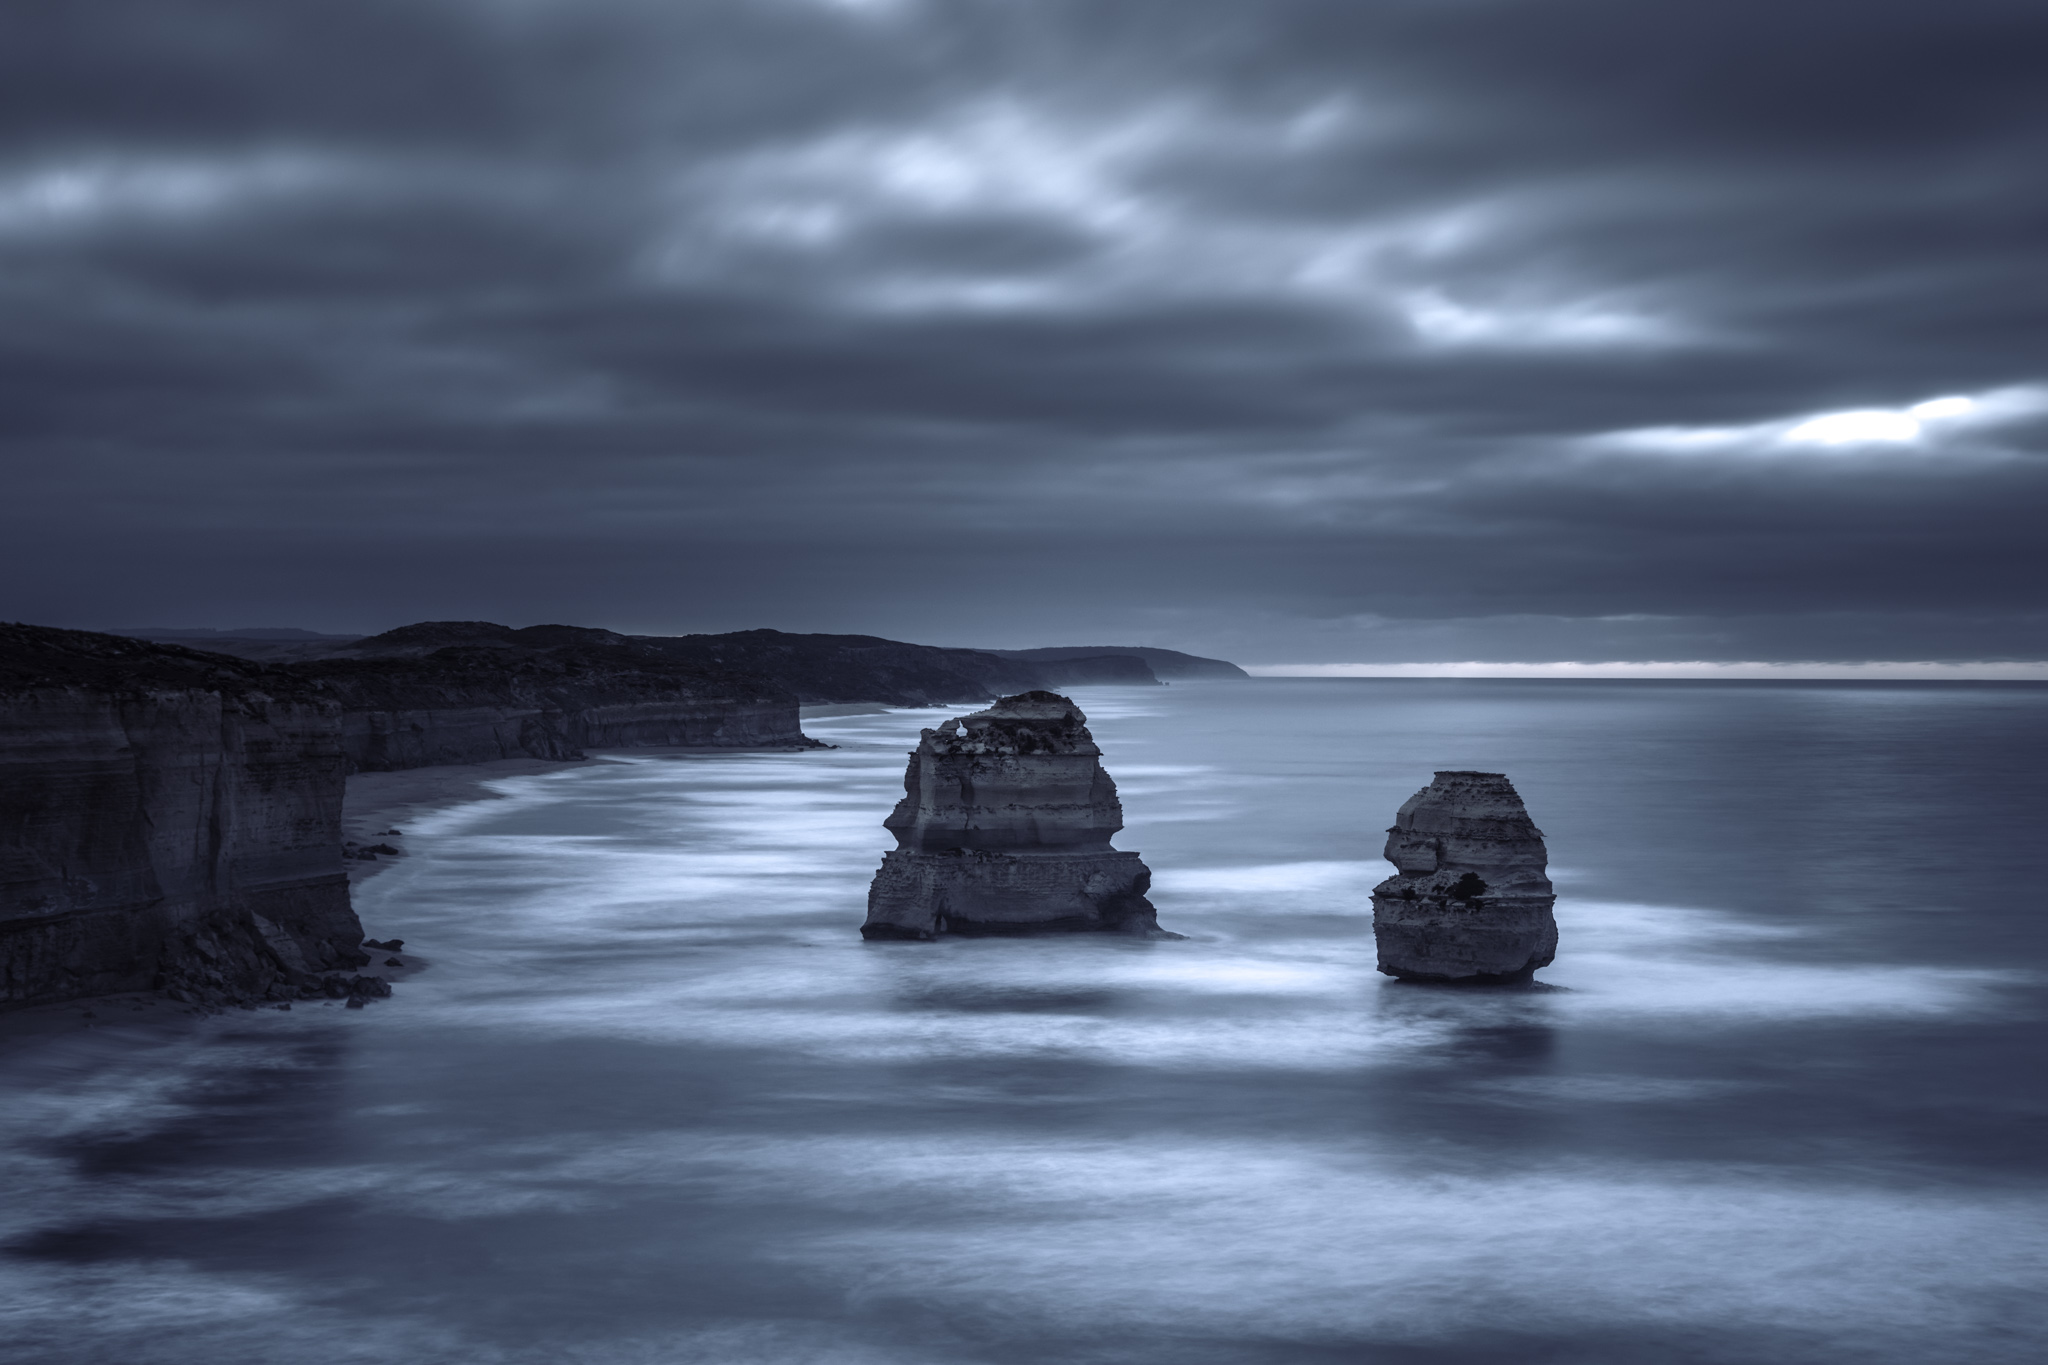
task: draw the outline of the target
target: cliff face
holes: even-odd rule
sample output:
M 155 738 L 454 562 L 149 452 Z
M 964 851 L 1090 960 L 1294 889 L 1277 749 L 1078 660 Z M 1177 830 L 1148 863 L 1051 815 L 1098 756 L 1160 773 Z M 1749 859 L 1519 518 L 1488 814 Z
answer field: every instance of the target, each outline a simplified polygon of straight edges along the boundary
M 674 660 L 699 668 L 723 669 L 764 678 L 795 693 L 803 704 L 872 701 L 907 707 L 987 701 L 1003 694 L 1056 686 L 1093 685 L 1156 685 L 1158 680 L 1142 657 L 1109 654 L 1041 661 L 1013 658 L 989 651 L 941 648 L 855 635 L 791 634 L 766 629 L 723 634 L 632 638 Z
M 181 631 L 137 632 L 141 638 L 167 639 L 237 656 L 292 665 L 316 660 L 415 657 L 449 646 L 534 649 L 581 643 L 645 648 L 683 672 L 751 676 L 795 694 L 800 703 L 879 702 L 892 705 L 919 706 L 985 701 L 1026 690 L 1096 685 L 1157 685 L 1162 678 L 1248 677 L 1234 664 L 1151 647 L 1067 647 L 1011 651 L 943 648 L 857 635 L 794 634 L 770 630 L 679 636 L 626 636 L 603 630 L 543 625 L 516 631 L 490 623 L 438 622 L 407 626 L 376 637 L 319 636 L 305 631 L 274 630 L 249 633 Z
M 1089 647 L 1054 647 L 1019 650 L 997 650 L 988 652 L 1041 667 L 1058 662 L 1120 657 L 1134 657 L 1144 661 L 1159 680 L 1203 678 L 1216 679 L 1247 679 L 1251 676 L 1239 666 L 1224 660 L 1207 658 L 1161 648 L 1136 646 L 1093 646 Z
M 871 887 L 864 938 L 931 940 L 938 935 L 1091 931 L 1158 933 L 1156 913 L 1146 897 L 1151 875 L 1137 854 L 1111 849 L 1110 839 L 1122 826 L 1122 807 L 1080 710 L 1064 696 L 1034 691 L 1003 699 L 987 710 L 925 730 L 905 772 L 906 794 L 884 823 L 897 837 Z
M 1547 877 L 1547 851 L 1517 792 L 1504 774 L 1446 770 L 1400 808 L 1384 849 L 1398 873 L 1375 887 L 1372 898 L 1380 971 L 1403 979 L 1445 982 L 1498 982 L 1524 979 L 1553 960 L 1557 943 L 1553 888 Z
M 163 986 L 203 1002 L 294 993 L 289 984 L 302 973 L 367 963 L 338 854 L 345 768 L 334 705 L 301 680 L 240 660 L 90 633 L 0 625 L 0 1004 L 17 1004 Z
M 611 632 L 564 627 L 509 628 L 488 623 L 424 623 L 353 643 L 327 657 L 290 663 L 289 671 L 318 683 L 341 707 L 342 745 L 355 770 L 377 771 L 518 757 L 571 760 L 588 748 L 651 746 L 762 747 L 812 745 L 801 733 L 796 696 L 764 680 L 691 667 Z

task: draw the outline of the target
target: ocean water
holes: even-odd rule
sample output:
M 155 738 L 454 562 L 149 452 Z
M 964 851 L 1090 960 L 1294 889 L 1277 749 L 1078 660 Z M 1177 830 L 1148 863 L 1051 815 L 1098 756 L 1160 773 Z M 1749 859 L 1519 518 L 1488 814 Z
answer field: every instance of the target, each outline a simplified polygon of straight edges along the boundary
M 839 749 L 813 754 L 639 755 L 498 784 L 502 794 L 408 827 L 413 854 L 357 892 L 365 924 L 433 963 L 372 1009 L 235 1012 L 165 1034 L 112 1029 L 11 1043 L 0 1062 L 0 1359 L 14 1362 L 853 1365 L 1298 1362 L 2034 1362 L 2048 1355 L 2048 1002 L 2047 687 L 2017 685 L 1269 680 L 1079 692 L 1115 777 L 1171 943 L 1102 938 L 863 945 L 856 934 L 907 748 L 930 711 L 809 722 Z M 1375 974 L 1367 897 L 1393 810 L 1440 767 L 1507 771 L 1550 840 L 1562 944 L 1537 989 L 1397 985 Z

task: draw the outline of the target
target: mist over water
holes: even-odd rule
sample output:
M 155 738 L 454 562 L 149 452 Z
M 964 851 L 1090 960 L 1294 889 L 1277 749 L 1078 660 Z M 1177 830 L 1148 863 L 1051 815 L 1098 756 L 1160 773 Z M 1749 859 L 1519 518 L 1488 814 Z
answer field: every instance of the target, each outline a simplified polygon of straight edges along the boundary
M 0 1354 L 26 1362 L 906 1362 L 2025 1362 L 2048 1343 L 2044 1007 L 2048 688 L 2026 685 L 1265 680 L 1079 693 L 1127 808 L 1120 845 L 1146 855 L 1168 943 L 1107 938 L 863 944 L 856 934 L 908 748 L 933 711 L 808 721 L 836 752 L 673 756 L 641 753 L 499 784 L 504 795 L 407 825 L 411 856 L 357 889 L 364 924 L 434 964 L 372 1009 L 233 1013 L 170 1035 L 100 1031 L 14 1043 L 0 1058 Z M 1441 767 L 1508 771 L 1550 841 L 1562 945 L 1539 990 L 1398 986 L 1375 973 L 1367 898 L 1394 809 Z

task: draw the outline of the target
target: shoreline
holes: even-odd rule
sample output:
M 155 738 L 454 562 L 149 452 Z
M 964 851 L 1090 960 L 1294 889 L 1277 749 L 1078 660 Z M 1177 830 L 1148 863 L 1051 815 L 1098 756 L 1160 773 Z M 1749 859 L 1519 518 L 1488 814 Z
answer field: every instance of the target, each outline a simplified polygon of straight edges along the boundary
M 349 858 L 343 864 L 351 888 L 391 866 L 406 854 L 398 836 L 379 833 L 419 818 L 476 802 L 501 798 L 485 784 L 505 778 L 535 775 L 607 761 L 593 757 L 577 760 L 514 759 L 350 775 L 346 780 L 340 833 L 345 844 L 396 844 L 402 852 L 373 861 Z M 182 1025 L 236 1008 L 219 1009 L 178 1003 L 155 992 L 140 991 L 26 1005 L 0 1011 L 0 1044 L 72 1035 L 109 1027 L 148 1027 L 167 1036 Z M 408 948 L 394 955 L 388 950 L 370 949 L 372 964 L 356 970 L 398 984 L 428 968 L 431 963 Z M 339 1006 L 338 1000 L 283 1001 L 284 1006 Z M 251 1011 L 281 1006 L 270 1004 L 245 1006 Z M 378 937 L 375 931 L 364 926 L 365 941 Z M 388 965 L 391 956 L 399 957 L 401 966 Z
M 809 752 L 805 749 L 738 749 L 719 746 L 650 746 L 643 748 L 595 752 L 581 759 L 557 760 L 522 758 L 352 774 L 346 780 L 340 832 L 343 844 L 392 846 L 400 852 L 371 859 L 345 858 L 342 863 L 351 889 L 410 855 L 408 827 L 420 819 L 469 804 L 503 798 L 487 784 L 502 779 L 540 775 L 594 765 L 629 761 L 626 756 Z M 73 1034 L 110 1026 L 157 1025 L 166 1028 L 224 1011 L 176 1002 L 154 992 L 141 991 L 0 1008 L 0 1046 L 18 1040 Z M 397 984 L 430 967 L 430 960 L 416 955 L 410 945 L 396 953 L 369 947 L 373 963 L 357 971 Z M 853 704 L 819 709 L 836 714 L 879 714 L 892 709 L 881 705 Z M 365 941 L 381 939 L 379 930 L 365 924 Z M 337 1004 L 336 1000 L 297 1000 L 287 1004 Z M 391 955 L 400 958 L 399 966 L 389 965 Z M 251 1010 L 278 1006 L 251 1005 Z
M 823 750 L 780 746 L 749 747 L 699 746 L 639 746 L 629 749 L 593 751 L 583 758 L 563 760 L 523 758 L 493 760 L 472 764 L 437 765 L 384 772 L 358 772 L 347 777 L 341 825 L 342 843 L 366 847 L 408 837 L 404 826 L 420 818 L 474 802 L 502 799 L 486 784 L 501 779 L 541 775 L 604 764 L 624 763 L 641 756 L 726 755 L 741 753 L 805 753 Z M 374 875 L 406 855 L 405 845 L 399 843 L 400 853 L 371 860 L 348 858 L 345 865 L 351 886 Z M 861 708 L 848 714 L 885 713 L 889 707 L 852 704 Z
M 475 764 L 441 765 L 384 772 L 358 772 L 347 777 L 340 831 L 343 842 L 366 847 L 409 837 L 405 827 L 420 818 L 479 801 L 502 799 L 485 784 L 502 779 L 545 774 L 609 761 L 595 756 L 582 759 L 558 760 L 524 758 L 494 760 Z M 399 854 L 379 856 L 374 860 L 347 858 L 345 865 L 351 888 L 391 866 L 409 851 L 403 843 L 397 843 Z

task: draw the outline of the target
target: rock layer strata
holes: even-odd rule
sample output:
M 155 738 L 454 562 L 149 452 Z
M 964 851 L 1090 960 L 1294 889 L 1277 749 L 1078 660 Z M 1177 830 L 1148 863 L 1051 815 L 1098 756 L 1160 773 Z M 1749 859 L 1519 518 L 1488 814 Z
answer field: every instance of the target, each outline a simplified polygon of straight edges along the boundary
M 884 823 L 898 838 L 872 882 L 864 938 L 931 940 L 944 933 L 968 935 L 1106 931 L 1158 935 L 1156 913 L 1146 896 L 1151 875 L 1137 853 L 1113 849 L 1109 841 L 1122 827 L 1122 808 L 1083 713 L 1070 699 L 1051 692 L 1032 691 L 1004 698 L 986 710 L 924 730 L 905 772 L 905 795 Z
M 155 988 L 202 1003 L 295 996 L 312 974 L 368 963 L 337 855 L 346 767 L 334 703 L 305 681 L 247 661 L 111 636 L 18 625 L 0 625 L 0 1006 Z
M 1523 980 L 1553 960 L 1557 939 L 1545 844 L 1508 777 L 1497 773 L 1444 771 L 1400 808 L 1384 852 L 1398 873 L 1373 889 L 1372 900 L 1380 972 L 1406 980 L 1479 983 Z
M 295 674 L 317 681 L 341 706 L 342 745 L 354 771 L 383 771 L 524 757 L 557 760 L 581 758 L 585 749 L 660 746 L 717 747 L 816 747 L 801 732 L 796 695 L 770 681 L 681 663 L 631 638 L 602 630 L 557 626 L 511 628 L 485 622 L 435 622 L 410 626 L 355 642 L 325 657 L 284 664 Z

